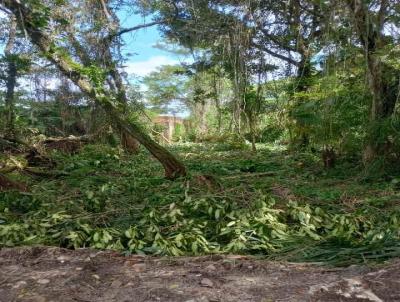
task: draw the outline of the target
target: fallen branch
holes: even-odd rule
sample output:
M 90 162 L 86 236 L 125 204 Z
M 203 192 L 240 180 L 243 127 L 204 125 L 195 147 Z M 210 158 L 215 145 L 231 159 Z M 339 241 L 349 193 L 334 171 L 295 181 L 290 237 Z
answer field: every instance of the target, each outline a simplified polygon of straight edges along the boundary
M 49 166 L 49 163 L 47 158 L 42 159 L 40 154 L 33 153 L 33 155 L 31 153 L 26 157 L 26 161 L 20 161 L 10 156 L 10 160 L 8 164 L 0 169 L 0 173 L 4 175 L 4 174 L 8 174 L 17 171 L 31 176 L 48 177 L 56 177 L 65 176 L 69 174 L 62 171 L 53 171 L 48 169 L 53 167 L 53 165 Z M 29 159 L 29 155 L 30 155 L 34 156 L 36 165 L 38 163 L 45 165 L 46 170 L 36 167 L 28 166 L 32 163 L 30 157 Z M 50 164 L 54 164 L 51 161 Z
M 65 141 L 78 142 L 89 142 L 93 135 L 86 135 L 82 136 L 77 136 L 59 137 L 51 137 L 47 138 L 42 142 L 45 144 L 55 142 Z
M 31 166 L 52 168 L 56 166 L 55 165 L 54 161 L 47 157 L 42 155 L 37 149 L 31 149 L 27 155 L 25 157 L 27 164 L 26 166 Z
M 21 152 L 27 145 L 27 144 L 14 139 L 9 139 L 4 137 L 0 137 L 0 151 L 2 151 Z
M 16 166 L 13 166 L 9 167 L 4 167 L 0 169 L 0 174 L 7 174 L 11 173 L 16 170 L 17 170 L 18 167 Z
M 56 150 L 68 153 L 74 153 L 78 151 L 83 145 L 94 141 L 97 136 L 103 131 L 105 127 L 102 127 L 98 130 L 92 134 L 80 136 L 57 137 L 50 137 L 45 139 L 41 143 L 45 148 L 50 149 Z
M 0 175 L 9 174 L 17 170 L 23 173 L 27 174 L 31 176 L 46 177 L 59 177 L 66 176 L 70 175 L 66 172 L 62 171 L 45 171 L 36 167 L 32 167 L 26 166 L 22 167 L 16 166 L 10 166 L 0 169 Z
M 61 171 L 44 171 L 35 167 L 25 167 L 22 171 L 27 174 L 34 176 L 43 177 L 57 177 L 68 176 L 69 174 L 65 172 Z
M 28 192 L 28 188 L 26 184 L 16 182 L 11 180 L 2 174 L 0 174 L 0 191 L 4 191 L 15 190 L 22 192 Z

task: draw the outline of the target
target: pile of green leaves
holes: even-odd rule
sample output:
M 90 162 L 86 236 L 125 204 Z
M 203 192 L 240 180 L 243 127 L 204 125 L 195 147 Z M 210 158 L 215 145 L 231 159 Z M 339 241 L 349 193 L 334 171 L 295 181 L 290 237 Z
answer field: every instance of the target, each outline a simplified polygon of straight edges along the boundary
M 58 154 L 53 155 L 59 166 L 68 176 L 52 180 L 32 180 L 32 193 L 0 192 L 0 247 L 41 244 L 61 246 L 71 248 L 90 247 L 156 255 L 199 255 L 213 253 L 231 253 L 265 255 L 271 258 L 295 261 L 314 261 L 342 264 L 384 259 L 400 255 L 400 209 L 396 205 L 398 196 L 395 177 L 391 182 L 376 181 L 375 191 L 365 192 L 366 188 L 374 188 L 361 180 L 355 181 L 353 173 L 360 173 L 356 168 L 352 171 L 344 164 L 330 173 L 320 169 L 316 157 L 311 154 L 290 154 L 279 148 L 264 147 L 256 156 L 244 151 L 210 151 L 209 146 L 185 144 L 176 149 L 181 154 L 193 175 L 187 178 L 172 182 L 163 179 L 160 167 L 144 153 L 134 156 L 124 155 L 120 149 L 102 146 L 88 146 L 79 154 L 71 157 Z M 219 185 L 212 189 L 199 182 L 196 174 L 215 174 Z M 272 190 L 279 185 L 292 188 L 293 193 L 284 198 Z M 349 195 L 365 194 L 354 204 L 348 205 L 343 197 L 344 192 Z M 277 175 L 267 178 L 259 178 L 256 173 L 272 172 Z

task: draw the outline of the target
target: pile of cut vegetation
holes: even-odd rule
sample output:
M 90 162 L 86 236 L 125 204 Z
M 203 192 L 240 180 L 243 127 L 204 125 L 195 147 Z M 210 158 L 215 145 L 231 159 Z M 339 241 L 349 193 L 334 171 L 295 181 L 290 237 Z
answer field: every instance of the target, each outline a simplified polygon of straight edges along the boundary
M 342 265 L 371 261 L 378 261 L 400 256 L 398 191 L 396 179 L 379 178 L 372 181 L 362 175 L 362 170 L 345 161 L 328 171 L 322 168 L 318 158 L 311 153 L 292 154 L 277 146 L 263 145 L 257 154 L 240 151 L 215 151 L 207 145 L 186 144 L 175 147 L 193 174 L 173 182 L 164 179 L 159 166 L 143 152 L 135 156 L 126 156 L 120 149 L 99 145 L 88 145 L 78 154 L 68 156 L 53 151 L 52 158 L 61 174 L 56 177 L 31 177 L 15 173 L 14 179 L 29 184 L 30 192 L 5 191 L 0 193 L 0 246 L 5 247 L 28 245 L 50 245 L 71 248 L 87 247 L 116 250 L 137 254 L 162 255 L 251 254 L 279 260 L 320 262 Z

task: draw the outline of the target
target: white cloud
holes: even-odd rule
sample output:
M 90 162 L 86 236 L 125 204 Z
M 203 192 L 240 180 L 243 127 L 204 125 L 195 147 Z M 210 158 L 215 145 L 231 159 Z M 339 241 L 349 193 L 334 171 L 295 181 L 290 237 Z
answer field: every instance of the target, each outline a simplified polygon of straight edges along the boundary
M 179 62 L 169 57 L 165 56 L 154 56 L 145 61 L 131 62 L 127 62 L 125 65 L 124 70 L 130 75 L 145 76 L 151 73 L 152 72 L 157 70 L 157 68 L 163 65 L 174 65 L 179 63 Z

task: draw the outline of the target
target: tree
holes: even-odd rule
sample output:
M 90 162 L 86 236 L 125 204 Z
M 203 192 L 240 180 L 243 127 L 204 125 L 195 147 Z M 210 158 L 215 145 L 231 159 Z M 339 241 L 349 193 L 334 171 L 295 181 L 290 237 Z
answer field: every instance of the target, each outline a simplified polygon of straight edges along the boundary
M 400 72 L 382 61 L 382 56 L 385 51 L 388 44 L 393 42 L 385 33 L 385 25 L 396 20 L 390 17 L 395 13 L 395 7 L 398 1 L 383 0 L 375 1 L 347 0 L 348 7 L 351 13 L 352 23 L 360 41 L 367 64 L 367 71 L 368 85 L 372 98 L 370 113 L 371 128 L 380 128 L 386 119 L 388 119 L 394 112 L 395 106 L 399 95 L 398 86 L 400 76 Z M 385 140 L 381 140 L 375 136 L 371 135 L 364 152 L 364 160 L 370 161 L 376 158 L 380 153 L 384 152 Z M 397 27 L 400 22 L 397 19 Z
M 123 97 L 106 89 L 105 85 L 106 75 L 103 69 L 97 66 L 81 64 L 74 60 L 70 53 L 68 48 L 56 41 L 45 29 L 51 20 L 53 25 L 66 22 L 63 20 L 55 20 L 51 18 L 51 8 L 37 1 L 22 4 L 19 0 L 8 0 L 3 2 L 3 6 L 14 14 L 21 29 L 25 31 L 29 36 L 33 44 L 37 46 L 45 57 L 52 63 L 83 92 L 105 110 L 113 123 L 144 145 L 155 158 L 163 165 L 166 177 L 172 179 L 186 174 L 186 170 L 182 163 L 175 158 L 171 153 L 151 139 L 138 125 L 127 120 L 124 116 L 125 106 Z
M 316 51 L 318 38 L 321 34 L 322 20 L 321 6 L 318 2 L 294 0 L 288 2 L 282 1 L 246 1 L 225 0 L 221 1 L 180 1 L 177 6 L 179 18 L 163 26 L 162 30 L 168 38 L 174 40 L 191 49 L 198 48 L 211 51 L 209 63 L 222 66 L 232 82 L 235 97 L 232 108 L 232 119 L 236 133 L 241 133 L 242 118 L 244 114 L 252 130 L 254 123 L 250 122 L 249 115 L 250 105 L 244 112 L 246 92 L 249 86 L 257 84 L 255 78 L 264 77 L 267 72 L 274 70 L 273 65 L 280 64 L 289 64 L 297 68 L 296 77 L 293 82 L 293 93 L 298 104 L 305 103 L 296 94 L 301 95 L 307 92 L 312 74 L 312 67 L 311 58 Z M 159 1 L 151 1 L 162 16 L 172 13 L 167 9 L 157 6 Z M 304 141 L 308 141 L 304 133 L 300 133 Z
M 2 74 L 0 78 L 4 83 L 6 89 L 5 93 L 4 128 L 4 137 L 15 141 L 17 135 L 17 131 L 15 123 L 16 121 L 16 108 L 18 80 L 21 76 L 27 74 L 31 63 L 31 54 L 28 55 L 29 51 L 24 50 L 24 48 L 21 44 L 21 38 L 18 34 L 17 29 L 17 22 L 14 16 L 9 16 L 8 21 L 8 28 L 5 46 L 4 49 L 4 54 L 0 61 L 2 69 Z
M 5 99 L 5 109 L 6 114 L 5 131 L 5 137 L 12 139 L 15 139 L 15 131 L 14 127 L 15 115 L 14 109 L 15 89 L 17 78 L 17 65 L 16 61 L 17 57 L 13 52 L 16 37 L 17 23 L 15 17 L 11 15 L 10 19 L 9 34 L 7 42 L 4 50 L 5 60 L 7 63 L 7 70 L 6 87 L 7 89 Z

